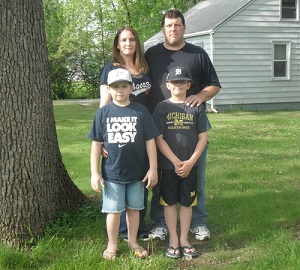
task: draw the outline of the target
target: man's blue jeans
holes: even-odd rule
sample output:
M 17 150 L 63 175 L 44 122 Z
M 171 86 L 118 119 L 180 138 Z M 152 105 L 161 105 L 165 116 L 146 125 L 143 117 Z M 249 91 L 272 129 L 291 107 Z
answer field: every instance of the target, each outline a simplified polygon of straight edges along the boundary
M 198 174 L 197 178 L 198 192 L 198 200 L 197 205 L 193 207 L 191 226 L 189 227 L 194 228 L 199 226 L 206 225 L 204 220 L 208 215 L 206 211 L 205 190 L 205 177 L 206 163 L 207 151 L 208 145 L 207 145 L 198 161 Z M 154 227 L 162 227 L 166 228 L 166 225 L 164 215 L 164 208 L 159 202 L 159 185 L 152 188 L 152 196 L 151 203 L 150 216 L 154 223 Z

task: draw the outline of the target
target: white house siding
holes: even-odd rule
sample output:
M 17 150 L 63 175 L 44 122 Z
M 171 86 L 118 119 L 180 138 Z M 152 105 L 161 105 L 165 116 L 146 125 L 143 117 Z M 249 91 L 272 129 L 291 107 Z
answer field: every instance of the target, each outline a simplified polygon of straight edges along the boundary
M 193 44 L 201 47 L 205 49 L 205 50 L 209 55 L 212 58 L 211 42 L 210 35 L 203 35 L 205 36 L 189 37 L 185 38 L 186 41 Z
M 280 0 L 254 0 L 250 1 L 240 0 L 231 0 L 236 1 L 235 9 L 240 11 L 228 18 L 228 14 L 234 11 L 231 7 L 228 9 L 225 2 L 230 0 L 224 0 L 217 3 L 223 7 L 224 13 L 220 13 L 219 5 L 213 8 L 218 9 L 217 13 L 212 9 L 202 14 L 200 8 L 204 2 L 200 3 L 186 13 L 187 29 L 185 39 L 192 44 L 203 46 L 211 58 L 215 67 L 222 85 L 221 91 L 214 99 L 214 107 L 219 110 L 233 106 L 244 107 L 248 109 L 300 109 L 300 21 L 280 21 Z M 273 41 L 291 41 L 290 80 L 272 80 L 272 51 Z M 145 43 L 145 49 L 163 40 L 163 36 L 160 31 Z M 201 23 L 200 18 L 205 18 L 206 24 Z M 209 35 L 212 31 L 213 38 Z
M 300 21 L 280 21 L 280 13 L 279 0 L 258 0 L 253 2 L 241 11 L 214 30 L 214 64 L 223 88 L 215 98 L 214 103 L 217 109 L 223 105 L 277 104 L 276 103 L 286 104 L 287 108 L 292 101 L 300 104 Z M 272 80 L 272 41 L 280 41 L 278 40 L 291 41 L 291 73 L 290 80 Z M 204 37 L 199 37 L 200 40 Z

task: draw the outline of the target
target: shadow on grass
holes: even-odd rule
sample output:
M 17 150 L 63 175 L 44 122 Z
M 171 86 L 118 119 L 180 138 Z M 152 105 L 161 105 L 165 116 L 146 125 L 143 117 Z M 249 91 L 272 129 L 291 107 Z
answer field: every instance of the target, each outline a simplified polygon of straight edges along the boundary
M 240 190 L 238 195 L 226 198 L 223 197 L 207 199 L 210 216 L 208 223 L 212 238 L 210 241 L 200 242 L 190 238 L 196 248 L 201 251 L 201 255 L 197 258 L 190 261 L 178 261 L 178 266 L 182 269 L 189 267 L 195 267 L 192 269 L 214 266 L 227 266 L 233 263 L 238 264 L 241 259 L 251 255 L 251 250 L 260 250 L 266 243 L 270 243 L 269 250 L 277 248 L 275 243 L 277 236 L 281 234 L 286 234 L 286 244 L 289 245 L 291 241 L 299 241 L 300 231 L 299 189 L 279 191 L 274 192 L 262 191 L 256 195 L 243 194 Z M 258 257 L 266 255 L 263 251 Z

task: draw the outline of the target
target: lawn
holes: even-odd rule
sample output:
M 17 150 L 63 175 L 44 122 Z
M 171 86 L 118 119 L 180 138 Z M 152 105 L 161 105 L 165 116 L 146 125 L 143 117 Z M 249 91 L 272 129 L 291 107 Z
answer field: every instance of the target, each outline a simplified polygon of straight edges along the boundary
M 211 241 L 200 242 L 191 237 L 191 241 L 201 252 L 200 257 L 189 261 L 183 260 L 174 260 L 166 258 L 163 253 L 167 242 L 141 243 L 153 252 L 147 260 L 137 260 L 128 249 L 126 243 L 120 240 L 120 256 L 113 262 L 102 260 L 101 255 L 106 245 L 105 215 L 101 213 L 101 196 L 94 193 L 90 187 L 90 175 L 89 160 L 90 142 L 86 136 L 99 103 L 87 105 L 58 103 L 54 105 L 59 144 L 65 165 L 73 181 L 92 202 L 71 213 L 63 213 L 46 229 L 45 234 L 30 251 L 16 251 L 0 246 L 0 269 L 113 269 L 157 269 L 161 270 L 176 269 L 300 269 L 300 166 L 299 157 L 300 111 L 258 112 L 248 112 L 238 111 L 208 115 L 213 127 L 209 132 L 209 147 L 206 177 L 206 197 L 209 216 L 207 223 L 212 235 Z M 151 222 L 147 216 L 149 227 Z

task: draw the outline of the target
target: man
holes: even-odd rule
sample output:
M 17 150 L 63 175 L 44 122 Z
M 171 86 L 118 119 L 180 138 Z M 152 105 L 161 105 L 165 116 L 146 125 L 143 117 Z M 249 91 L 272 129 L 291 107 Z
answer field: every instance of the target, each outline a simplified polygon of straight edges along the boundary
M 149 94 L 150 110 L 152 112 L 160 101 L 170 98 L 170 92 L 166 87 L 165 80 L 170 69 L 176 66 L 184 66 L 190 69 L 193 83 L 188 92 L 188 96 L 185 103 L 189 106 L 199 106 L 214 97 L 220 90 L 221 86 L 214 68 L 208 55 L 202 48 L 195 46 L 184 41 L 184 34 L 186 29 L 184 15 L 178 10 L 174 9 L 166 12 L 162 19 L 162 31 L 165 38 L 164 42 L 156 45 L 148 49 L 144 55 L 149 66 L 152 83 L 151 90 Z M 204 220 L 208 215 L 206 211 L 205 196 L 204 192 L 207 145 L 198 162 L 198 176 L 197 180 L 198 190 L 198 203 L 193 209 L 192 221 L 191 222 L 190 231 L 195 234 L 196 239 L 201 240 L 206 240 L 210 239 L 210 233 L 205 224 Z M 167 230 L 165 221 L 163 208 L 159 203 L 159 187 L 158 185 L 152 189 L 151 211 L 150 214 L 151 218 L 154 222 L 154 227 L 150 232 L 149 236 L 154 239 L 164 240 L 167 234 Z

